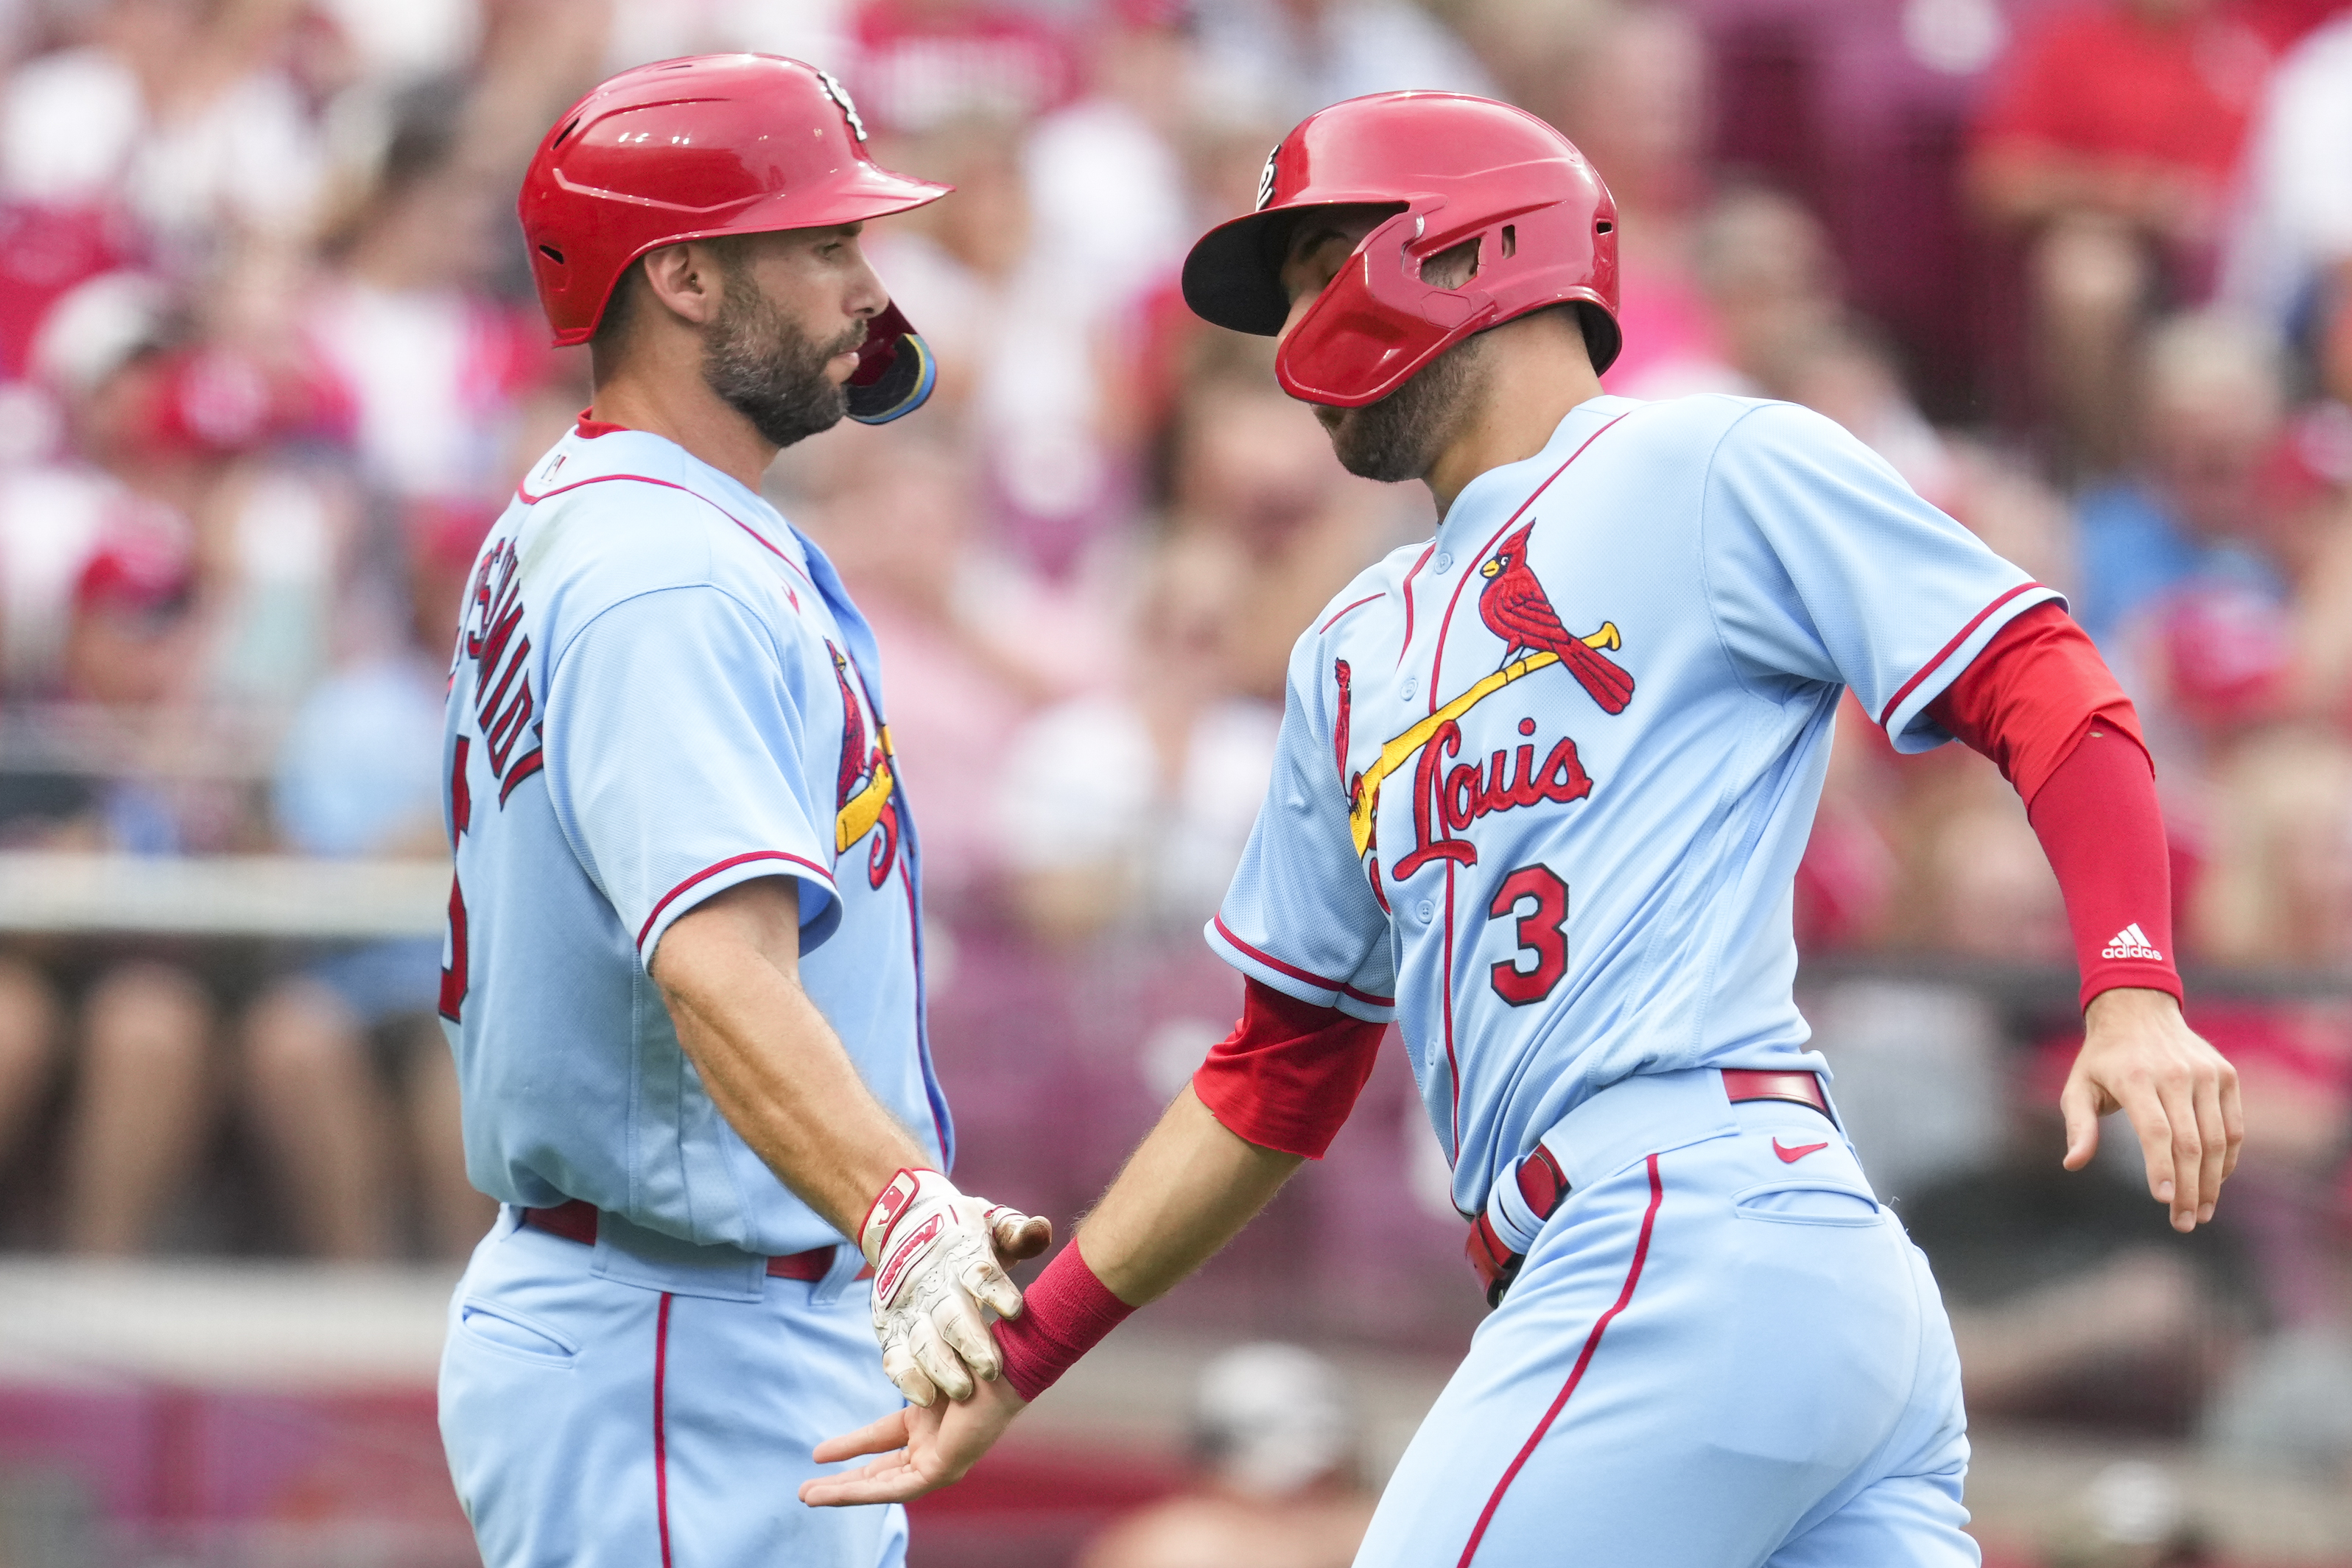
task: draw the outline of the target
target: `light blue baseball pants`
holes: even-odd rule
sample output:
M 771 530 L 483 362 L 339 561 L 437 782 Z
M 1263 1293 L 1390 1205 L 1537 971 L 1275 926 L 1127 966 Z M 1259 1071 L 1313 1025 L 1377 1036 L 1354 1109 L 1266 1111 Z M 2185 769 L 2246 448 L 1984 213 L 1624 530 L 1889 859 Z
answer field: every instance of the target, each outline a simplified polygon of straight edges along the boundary
M 817 1283 L 765 1277 L 763 1261 L 729 1249 L 691 1249 L 607 1220 L 594 1248 L 522 1226 L 511 1207 L 477 1249 L 453 1297 L 439 1383 L 439 1419 L 454 1480 L 488 1568 L 896 1568 L 904 1562 L 907 1531 L 903 1508 L 809 1509 L 796 1499 L 816 1441 L 867 1424 L 904 1403 L 880 1370 L 865 1285 L 856 1283 L 854 1248 Z
M 1926 1260 L 1872 1193 L 1844 1137 L 1818 1112 L 1783 1102 L 1729 1103 L 1712 1069 L 1640 1076 L 1597 1094 L 1547 1137 L 1571 1181 L 1570 1195 L 1542 1227 L 1519 1274 L 1412 1440 L 1381 1501 L 1356 1568 L 1456 1568 L 1570 1564 L 1593 1568 L 1977 1568 L 1960 1496 L 1969 1454 L 1952 1334 Z

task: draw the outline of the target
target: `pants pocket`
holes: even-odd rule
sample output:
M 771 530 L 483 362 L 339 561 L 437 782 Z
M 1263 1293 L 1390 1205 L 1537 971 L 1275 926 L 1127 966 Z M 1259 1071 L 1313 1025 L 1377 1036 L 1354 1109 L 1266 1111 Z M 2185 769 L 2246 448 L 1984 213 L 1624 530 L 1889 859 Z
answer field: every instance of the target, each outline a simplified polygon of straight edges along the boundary
M 1748 1187 L 1732 1195 L 1733 1212 L 1741 1218 L 1773 1223 L 1843 1227 L 1868 1227 L 1882 1223 L 1882 1209 L 1871 1193 L 1833 1180 L 1778 1180 Z
M 579 1352 L 578 1344 L 544 1322 L 504 1304 L 479 1298 L 469 1298 L 459 1305 L 457 1332 L 474 1343 L 511 1357 L 554 1369 L 569 1370 Z

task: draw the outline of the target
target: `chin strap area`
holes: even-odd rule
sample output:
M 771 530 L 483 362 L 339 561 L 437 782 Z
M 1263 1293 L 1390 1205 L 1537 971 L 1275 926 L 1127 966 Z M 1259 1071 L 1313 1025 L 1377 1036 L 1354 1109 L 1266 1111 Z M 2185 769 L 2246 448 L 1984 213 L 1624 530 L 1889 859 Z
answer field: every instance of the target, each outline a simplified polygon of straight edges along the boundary
M 913 329 L 894 302 L 871 320 L 867 339 L 860 349 L 860 363 L 846 385 L 847 417 L 866 424 L 887 423 L 914 411 L 927 400 L 936 385 L 937 363 L 927 344 Z

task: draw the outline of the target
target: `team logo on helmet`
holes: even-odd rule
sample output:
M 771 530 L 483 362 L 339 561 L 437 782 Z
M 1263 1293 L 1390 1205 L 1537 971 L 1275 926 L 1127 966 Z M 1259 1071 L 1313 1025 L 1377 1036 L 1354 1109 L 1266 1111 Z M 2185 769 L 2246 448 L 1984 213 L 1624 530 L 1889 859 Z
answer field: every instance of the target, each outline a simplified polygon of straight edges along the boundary
M 1276 184 L 1276 162 L 1280 149 L 1278 145 L 1269 152 L 1261 172 L 1254 210 L 1264 210 L 1272 200 Z
M 827 94 L 843 110 L 849 125 L 858 141 L 862 142 L 868 140 L 866 129 L 847 90 L 840 81 L 830 73 L 820 69 L 816 72 Z

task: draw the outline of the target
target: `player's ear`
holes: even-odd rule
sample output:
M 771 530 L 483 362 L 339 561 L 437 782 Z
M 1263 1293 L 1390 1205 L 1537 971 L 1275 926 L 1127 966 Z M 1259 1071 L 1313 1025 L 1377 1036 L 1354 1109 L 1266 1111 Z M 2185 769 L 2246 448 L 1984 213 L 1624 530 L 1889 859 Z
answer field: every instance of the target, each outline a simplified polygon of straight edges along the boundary
M 717 316 L 724 295 L 725 262 L 718 247 L 703 242 L 688 241 L 649 251 L 642 260 L 646 290 L 669 312 L 697 326 L 708 325 Z

